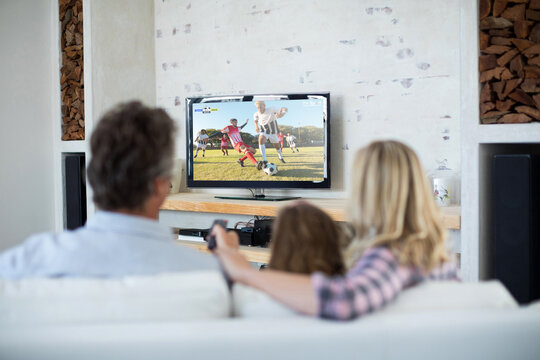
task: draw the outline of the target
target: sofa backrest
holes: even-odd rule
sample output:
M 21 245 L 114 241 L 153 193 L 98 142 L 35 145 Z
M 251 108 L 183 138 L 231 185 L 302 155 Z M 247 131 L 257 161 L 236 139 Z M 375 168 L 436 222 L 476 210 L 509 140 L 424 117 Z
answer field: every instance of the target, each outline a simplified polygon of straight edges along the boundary
M 144 322 L 183 321 L 229 317 L 231 306 L 230 293 L 221 273 L 217 271 L 193 271 L 189 272 L 164 274 L 153 276 L 143 276 L 112 279 L 86 278 L 62 278 L 52 279 L 34 278 L 15 281 L 0 280 L 0 326 L 6 326 L 40 324 L 71 324 L 125 322 Z
M 79 278 L 43 279 L 27 279 L 15 281 L 0 280 L 0 326 L 43 324 L 75 324 L 145 322 L 169 322 L 225 318 L 231 316 L 251 318 L 256 317 L 290 317 L 299 315 L 260 291 L 238 284 L 234 284 L 232 300 L 222 274 L 216 271 L 195 271 L 189 272 L 113 279 Z M 402 313 L 406 312 L 518 308 L 517 303 L 499 281 L 479 282 L 481 283 L 426 282 L 402 292 L 395 301 L 384 309 L 382 313 Z
M 408 289 L 404 291 L 399 295 L 394 303 L 388 306 L 387 312 L 429 311 L 452 310 L 506 309 L 519 307 L 516 301 L 500 281 L 494 280 L 482 282 L 466 282 L 464 283 L 452 281 L 428 281 Z
M 382 312 L 387 313 L 394 313 L 438 311 L 501 309 L 517 308 L 518 304 L 504 286 L 498 281 L 493 281 L 470 283 L 463 283 L 452 281 L 428 281 L 403 291 L 392 304 L 388 305 Z M 258 290 L 241 285 L 235 284 L 233 290 L 233 315 L 239 317 L 282 317 L 299 316 L 297 314 Z

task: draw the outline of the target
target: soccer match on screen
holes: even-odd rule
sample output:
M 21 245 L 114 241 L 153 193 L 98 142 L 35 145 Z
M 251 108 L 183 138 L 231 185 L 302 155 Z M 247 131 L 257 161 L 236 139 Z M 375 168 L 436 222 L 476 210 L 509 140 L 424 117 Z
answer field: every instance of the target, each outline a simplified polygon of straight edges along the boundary
M 301 99 L 297 100 L 285 100 L 238 102 L 201 103 L 193 104 L 193 180 L 214 181 L 223 180 L 238 181 L 323 181 L 325 174 L 324 164 L 325 150 L 325 132 L 326 106 L 323 99 Z

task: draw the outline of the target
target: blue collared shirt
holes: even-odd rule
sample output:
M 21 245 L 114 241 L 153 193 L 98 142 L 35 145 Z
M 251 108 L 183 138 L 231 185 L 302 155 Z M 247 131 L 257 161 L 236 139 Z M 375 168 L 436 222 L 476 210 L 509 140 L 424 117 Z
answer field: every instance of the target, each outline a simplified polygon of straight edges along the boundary
M 213 269 L 220 269 L 214 257 L 175 243 L 169 228 L 153 220 L 140 217 L 111 212 L 99 211 L 82 227 L 73 231 L 66 231 L 59 233 L 42 233 L 31 236 L 23 243 L 0 254 L 0 277 L 11 279 L 27 277 L 118 277 L 132 275 L 150 275 L 167 272 Z

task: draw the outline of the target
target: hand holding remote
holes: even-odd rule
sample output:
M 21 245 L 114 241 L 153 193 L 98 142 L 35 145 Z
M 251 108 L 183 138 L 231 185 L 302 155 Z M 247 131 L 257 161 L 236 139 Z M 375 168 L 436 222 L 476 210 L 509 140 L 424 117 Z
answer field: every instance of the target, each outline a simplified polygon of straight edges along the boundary
M 254 269 L 250 264 L 245 257 L 239 250 L 239 239 L 238 234 L 234 231 L 227 231 L 227 229 L 217 226 L 213 226 L 208 237 L 209 245 L 208 245 L 214 255 L 218 257 L 220 265 L 229 286 L 231 285 L 233 281 L 241 281 L 241 277 L 245 275 L 250 274 L 250 270 Z M 210 235 L 214 235 L 214 239 L 216 243 L 212 249 L 210 248 L 212 240 Z M 215 224 L 219 224 L 223 226 L 223 223 L 215 222 Z
M 229 221 L 222 219 L 215 219 L 210 229 L 210 233 L 206 238 L 208 244 L 207 246 L 209 250 L 214 250 L 217 246 L 216 239 L 215 235 L 210 235 L 212 234 L 212 230 L 214 226 L 219 225 L 226 229 L 227 223 Z

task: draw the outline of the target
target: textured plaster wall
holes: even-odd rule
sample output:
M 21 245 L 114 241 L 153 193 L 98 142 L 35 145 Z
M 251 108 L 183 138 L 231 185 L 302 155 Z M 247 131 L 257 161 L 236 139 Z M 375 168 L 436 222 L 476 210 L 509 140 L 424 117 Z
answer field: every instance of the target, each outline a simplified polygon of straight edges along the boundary
M 304 1 L 300 0 L 248 1 L 222 0 L 213 1 L 155 0 L 155 28 L 157 104 L 166 108 L 179 123 L 181 130 L 177 147 L 178 156 L 185 159 L 184 98 L 197 95 L 331 91 L 332 165 L 332 191 L 305 191 L 304 196 L 341 196 L 348 188 L 348 170 L 355 150 L 374 139 L 393 138 L 405 141 L 417 151 L 426 169 L 433 170 L 445 159 L 449 168 L 460 170 L 460 89 L 459 24 L 460 4 L 458 0 L 413 1 L 367 0 Z
M 155 105 L 155 77 L 153 72 L 154 64 L 154 41 L 153 37 L 154 19 L 154 3 L 149 0 L 91 0 L 91 4 L 92 58 L 92 79 L 93 115 L 96 120 L 112 106 L 120 102 L 137 99 L 149 105 Z

